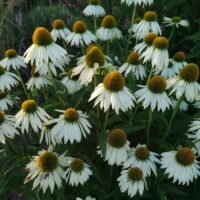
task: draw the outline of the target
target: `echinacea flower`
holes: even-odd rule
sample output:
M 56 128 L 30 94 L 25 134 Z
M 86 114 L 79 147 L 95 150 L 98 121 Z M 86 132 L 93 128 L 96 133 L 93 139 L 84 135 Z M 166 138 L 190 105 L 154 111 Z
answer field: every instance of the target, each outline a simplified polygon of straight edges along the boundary
M 79 20 L 77 21 L 73 24 L 73 32 L 69 35 L 68 36 L 66 40 L 68 44 L 69 42 L 72 47 L 74 45 L 79 47 L 82 46 L 89 45 L 91 43 L 96 41 L 96 37 L 88 30 L 87 31 L 87 27 L 86 25 L 83 21 Z
M 138 103 L 141 102 L 144 109 L 145 109 L 149 106 L 150 106 L 152 111 L 154 111 L 156 108 L 159 112 L 161 109 L 163 113 L 165 110 L 170 108 L 171 104 L 171 102 L 165 90 L 166 90 L 167 85 L 166 81 L 163 77 L 159 76 L 153 76 L 148 82 L 146 86 L 138 85 L 143 88 L 135 92 L 135 94 Z
M 100 4 L 100 0 L 89 0 L 89 6 L 88 4 L 84 10 L 83 9 L 83 13 L 86 17 L 87 16 L 101 17 L 104 16 L 106 14 L 104 9 Z
M 175 16 L 171 18 L 167 17 L 164 17 L 163 19 L 163 23 L 167 26 L 165 27 L 170 26 L 178 28 L 180 26 L 184 27 L 188 27 L 189 25 L 189 24 L 188 20 L 184 20 L 180 17 L 179 16 Z
M 131 31 L 131 33 L 135 33 L 136 29 L 137 26 L 142 19 L 143 18 L 138 17 L 136 18 L 135 18 L 134 22 L 132 26 L 132 28 L 131 26 L 128 30 L 129 34 Z
M 144 5 L 149 5 L 153 4 L 153 1 L 155 0 L 121 0 L 121 3 L 125 3 L 129 6 L 133 4 L 136 6 L 136 5 L 140 5 L 139 6 L 143 4 Z
M 71 32 L 67 27 L 66 29 L 66 25 L 64 21 L 60 19 L 57 19 L 53 21 L 53 31 L 52 29 L 51 34 L 55 42 L 59 39 L 66 41 L 67 37 Z
M 96 198 L 89 196 L 88 196 L 84 199 L 87 200 L 96 200 Z M 79 197 L 77 197 L 76 200 L 85 200 Z
M 7 115 L 4 113 L 0 111 L 0 142 L 4 144 L 5 144 L 5 138 L 7 137 L 12 139 L 16 136 L 14 135 L 19 135 L 19 133 L 17 129 L 15 127 L 15 117 L 11 115 Z
M 132 198 L 134 196 L 138 193 L 142 196 L 146 187 L 147 190 L 147 186 L 144 173 L 143 172 L 139 167 L 133 166 L 129 168 L 121 171 L 121 173 L 120 177 L 117 178 L 117 180 L 119 183 L 120 190 L 121 192 L 125 192 L 127 191 L 129 196 Z
M 65 173 L 64 177 L 67 183 L 72 186 L 78 186 L 79 184 L 84 185 L 84 184 L 89 178 L 92 174 L 92 172 L 89 165 L 85 163 L 82 159 L 78 158 L 70 158 L 68 162 L 68 167 Z
M 0 111 L 4 111 L 9 109 L 9 107 L 12 107 L 14 103 L 11 99 L 11 96 L 5 92 L 0 91 Z
M 114 109 L 117 114 L 119 114 L 119 110 L 121 110 L 124 112 L 133 107 L 134 107 L 134 104 L 135 98 L 128 88 L 125 85 L 125 80 L 123 76 L 118 72 L 114 70 L 106 74 L 106 75 L 103 80 L 103 83 L 101 83 L 96 87 L 94 91 L 91 95 L 89 101 L 96 99 L 94 105 L 95 107 L 97 104 L 101 104 L 100 105 L 101 110 L 103 108 L 105 112 L 110 108 Z
M 197 81 L 199 77 L 199 66 L 193 63 L 189 63 L 191 64 L 188 64 L 181 69 L 179 75 L 172 78 L 168 80 L 168 88 L 170 88 L 172 89 L 170 93 L 171 94 L 175 93 L 177 99 L 178 99 L 184 95 L 187 101 L 192 102 L 195 100 L 195 96 L 196 98 L 199 94 L 200 90 L 200 85 Z
M 65 154 L 59 155 L 56 153 L 49 150 L 48 151 L 44 150 L 38 152 L 39 156 L 34 156 L 31 160 L 31 162 L 26 165 L 26 170 L 28 170 L 28 174 L 24 182 L 25 183 L 29 182 L 33 180 L 34 180 L 32 189 L 39 187 L 40 190 L 41 188 L 44 194 L 47 190 L 49 188 L 52 194 L 54 191 L 55 187 L 60 188 L 62 187 L 62 180 L 64 175 L 64 171 L 63 167 L 66 167 L 68 163 L 69 158 L 64 155 Z
M 125 162 L 124 161 L 123 168 L 127 168 L 132 166 L 136 166 L 140 168 L 144 172 L 145 176 L 150 176 L 152 171 L 156 177 L 157 175 L 157 170 L 156 163 L 160 163 L 159 159 L 157 158 L 158 156 L 158 154 L 153 152 L 148 149 L 146 145 L 137 144 L 136 148 L 131 148 L 128 153 L 128 157 L 126 161 Z
M 176 52 L 173 56 L 172 63 L 173 66 L 172 66 L 175 72 L 178 73 L 179 73 L 179 72 L 184 66 L 188 64 L 185 60 L 185 56 L 186 57 L 184 52 L 182 51 L 178 51 L 180 52 Z
M 37 27 L 39 28 L 36 28 L 33 34 L 32 39 L 33 44 L 28 48 L 24 54 L 25 59 L 25 63 L 31 63 L 32 66 L 34 63 L 37 67 L 37 65 L 42 65 L 42 64 L 51 62 L 54 64 L 58 63 L 56 62 L 60 62 L 64 61 L 67 65 L 68 64 L 70 60 L 66 50 L 61 47 L 54 42 L 52 37 L 50 33 L 46 28 L 42 27 Z
M 115 18 L 113 17 L 115 16 L 110 15 L 106 15 L 103 19 L 101 23 L 101 28 L 98 29 L 96 33 L 98 39 L 103 40 L 101 41 L 106 41 L 110 40 L 111 41 L 115 39 L 119 39 L 122 38 L 122 34 L 120 30 L 116 27 L 117 23 Z
M 75 142 L 73 141 L 80 142 L 81 142 L 82 136 L 86 137 L 87 134 L 90 134 L 90 130 L 91 126 L 87 119 L 89 117 L 81 111 L 74 108 L 69 108 L 65 110 L 56 110 L 63 113 L 63 114 L 58 117 L 60 118 L 50 120 L 49 122 L 52 123 L 56 123 L 51 130 L 53 137 L 58 137 L 60 141 L 61 140 L 63 139 L 65 144 L 66 143 L 67 143 L 69 140 L 71 144 Z
M 50 116 L 40 107 L 37 104 L 35 100 L 30 99 L 25 101 L 21 104 L 21 110 L 15 115 L 16 121 L 15 126 L 21 128 L 22 133 L 27 132 L 31 129 L 30 128 L 31 126 L 34 131 L 34 132 L 38 132 L 42 127 L 43 122 L 47 122 Z
M 157 19 L 158 17 L 156 12 L 152 11 L 148 11 L 144 14 L 143 19 L 143 20 L 139 22 L 139 23 L 136 28 L 135 33 L 135 37 L 138 39 L 143 39 L 147 33 L 152 32 L 156 34 L 157 35 L 161 35 L 161 30 L 159 25 L 157 21 Z
M 177 150 L 178 151 L 173 151 L 165 152 L 161 154 L 162 158 L 161 159 L 161 168 L 164 169 L 165 169 L 165 174 L 169 175 L 168 176 L 168 178 L 173 178 L 173 182 L 174 184 L 177 180 L 178 182 L 178 184 L 187 185 L 195 179 L 197 179 L 200 174 L 200 168 L 199 163 L 196 159 L 195 153 L 194 150 L 186 147 L 182 147 Z
M 91 47 L 89 51 L 86 53 L 85 62 L 74 68 L 73 69 L 72 73 L 72 77 L 75 75 L 79 75 L 80 73 L 79 80 L 82 85 L 88 85 L 92 80 L 95 74 L 96 70 L 103 66 L 105 62 L 105 57 L 103 53 L 99 48 L 94 46 L 95 47 Z
M 142 81 L 146 76 L 146 72 L 144 67 L 141 63 L 141 60 L 139 59 L 140 55 L 138 52 L 134 51 L 129 54 L 127 58 L 127 62 L 122 65 L 119 69 L 118 71 L 121 73 L 125 72 L 125 77 L 127 77 L 127 76 L 131 71 L 134 74 L 137 80 L 141 79 Z
M 13 70 L 20 69 L 21 67 L 25 68 L 26 66 L 25 61 L 24 63 L 24 58 L 21 56 L 17 55 L 17 54 L 16 50 L 12 49 L 8 49 L 8 51 L 7 49 L 5 53 L 5 57 L 4 59 L 0 61 L 0 65 L 5 68 L 5 69 L 9 71 L 11 67 L 12 68 L 15 69 Z

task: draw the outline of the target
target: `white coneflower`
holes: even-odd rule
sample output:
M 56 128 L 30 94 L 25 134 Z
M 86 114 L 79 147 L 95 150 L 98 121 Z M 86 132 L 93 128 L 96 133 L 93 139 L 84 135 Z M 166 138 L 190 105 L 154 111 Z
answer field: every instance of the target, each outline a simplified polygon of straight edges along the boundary
M 11 87 L 17 86 L 19 84 L 19 80 L 18 76 L 11 72 L 6 71 L 1 65 L 0 67 L 0 90 L 4 92 L 7 88 L 7 90 L 11 90 Z
M 133 25 L 131 25 L 133 26 L 128 29 L 129 34 L 130 32 L 134 34 L 136 30 L 136 28 L 139 23 L 142 19 L 143 18 L 137 17 L 134 21 Z M 134 35 L 133 34 L 133 36 L 134 36 Z
M 176 94 L 176 98 L 178 99 L 182 96 L 184 95 L 187 101 L 192 102 L 195 100 L 195 96 L 196 98 L 199 94 L 200 90 L 200 85 L 197 81 L 199 77 L 199 69 L 198 65 L 194 64 L 195 63 L 190 63 L 182 68 L 180 71 L 179 75 L 172 78 L 168 80 L 168 88 L 170 88 L 172 87 L 170 94 L 174 93 Z
M 54 42 L 52 37 L 50 33 L 46 28 L 42 27 L 37 27 L 39 28 L 36 28 L 33 34 L 32 39 L 33 44 L 28 48 L 24 54 L 25 59 L 25 63 L 31 63 L 31 65 L 35 64 L 36 66 L 38 65 L 42 65 L 43 63 L 47 63 L 51 62 L 54 64 L 58 63 L 56 62 L 60 62 L 64 61 L 67 65 L 68 64 L 70 60 L 66 50 L 61 47 Z
M 5 138 L 7 137 L 12 139 L 16 136 L 14 135 L 19 135 L 19 133 L 17 129 L 15 127 L 15 117 L 11 115 L 6 115 L 2 112 L 0 110 L 0 142 L 4 144 L 5 144 Z
M 152 46 L 153 40 L 157 37 L 155 33 L 149 32 L 151 33 L 146 34 L 143 40 L 143 42 L 136 44 L 133 49 L 136 51 L 140 52 L 138 53 L 143 53 L 141 52 L 145 51 Z
M 85 62 L 74 68 L 73 69 L 72 73 L 72 77 L 75 75 L 79 75 L 80 73 L 79 80 L 82 85 L 88 85 L 92 80 L 95 74 L 96 70 L 103 66 L 105 62 L 105 57 L 102 51 L 97 47 L 93 47 L 86 53 Z
M 152 65 L 157 71 L 161 71 L 165 68 L 167 68 L 169 64 L 169 60 L 168 45 L 168 39 L 164 37 L 156 37 L 153 41 L 152 46 L 149 48 L 144 52 L 142 54 L 141 58 L 144 58 L 143 62 L 145 63 L 146 62 L 149 60 L 150 60 Z
M 138 39 L 143 39 L 147 33 L 152 32 L 156 34 L 157 35 L 161 35 L 161 30 L 159 25 L 157 21 L 157 13 L 153 11 L 148 11 L 144 14 L 143 19 L 141 22 L 140 21 L 136 28 L 135 33 L 135 37 Z
M 180 51 L 178 52 L 176 52 L 173 56 L 172 62 L 174 71 L 177 73 L 179 73 L 179 72 L 184 66 L 188 64 L 189 63 L 185 62 L 185 57 L 186 57 L 184 52 Z
M 53 36 L 54 41 L 57 41 L 59 39 L 67 41 L 66 40 L 67 36 L 72 32 L 67 28 L 66 27 L 65 23 L 64 21 L 60 19 L 57 19 L 53 21 L 53 30 L 51 32 L 52 38 Z
M 56 137 L 58 137 L 61 141 L 63 138 L 64 142 L 65 143 L 67 143 L 69 140 L 71 144 L 75 142 L 73 141 L 80 142 L 81 142 L 82 136 L 86 137 L 87 134 L 90 134 L 90 130 L 91 126 L 87 119 L 89 117 L 81 111 L 74 108 L 69 108 L 65 110 L 58 110 L 58 111 L 63 113 L 59 118 L 50 120 L 50 123 L 56 123 L 52 129 L 51 131 L 53 136 Z
M 104 17 L 101 23 L 101 28 L 98 29 L 96 33 L 98 39 L 103 40 L 101 41 L 105 41 L 109 40 L 112 41 L 114 39 L 118 39 L 122 38 L 122 34 L 120 30 L 116 27 L 116 20 L 113 15 L 108 15 Z
M 26 165 L 26 169 L 29 172 L 24 182 L 25 183 L 34 180 L 32 189 L 34 189 L 38 186 L 40 190 L 41 188 L 44 194 L 48 188 L 50 189 L 51 193 L 53 193 L 56 186 L 58 187 L 56 188 L 61 188 L 62 186 L 62 181 L 64 174 L 64 172 L 63 167 L 67 166 L 69 158 L 64 155 L 65 154 L 59 155 L 55 152 L 43 150 L 38 152 L 39 156 L 33 156 L 33 157 L 30 163 Z
M 146 86 L 139 86 L 143 88 L 135 92 L 135 94 L 138 103 L 141 102 L 144 109 L 145 109 L 149 106 L 150 106 L 152 111 L 154 111 L 156 108 L 159 112 L 161 109 L 163 113 L 165 110 L 170 108 L 171 104 L 171 102 L 165 91 L 167 86 L 166 80 L 163 77 L 159 76 L 153 76 L 148 82 Z
M 96 200 L 96 198 L 89 196 L 88 196 L 84 199 L 87 200 Z M 84 200 L 82 198 L 78 197 L 77 196 L 76 200 Z
M 138 193 L 139 193 L 141 197 L 146 187 L 147 190 L 147 186 L 144 174 L 142 170 L 139 167 L 133 166 L 131 168 L 124 170 L 121 171 L 121 176 L 117 178 L 117 180 L 119 183 L 120 190 L 121 192 L 125 192 L 127 191 L 129 196 L 132 198 L 134 196 Z
M 62 75 L 64 74 L 65 76 L 61 81 L 63 84 L 67 89 L 69 94 L 71 95 L 75 93 L 81 89 L 82 87 L 83 86 L 79 83 L 81 82 L 79 81 L 77 76 L 73 76 L 72 78 L 72 74 L 73 68 L 70 69 L 66 71 L 68 72 L 62 74 Z
M 125 131 L 121 129 L 112 129 L 114 130 L 110 131 L 107 137 L 106 149 L 105 156 L 105 160 L 109 162 L 107 163 L 110 165 L 120 165 L 126 160 L 128 156 L 128 152 L 130 148 L 130 146 L 129 148 L 130 143 L 127 139 L 127 135 Z M 101 151 L 98 153 L 101 154 Z
M 8 108 L 13 106 L 14 104 L 14 103 L 11 99 L 10 95 L 7 94 L 7 93 L 0 91 L 0 111 L 4 111 L 9 109 Z
M 188 27 L 189 25 L 189 21 L 187 20 L 182 20 L 182 18 L 178 16 L 175 16 L 171 18 L 167 17 L 164 17 L 163 19 L 163 23 L 167 26 L 165 27 L 169 26 L 173 26 L 171 27 L 175 26 L 177 29 L 179 26 Z
M 24 58 L 21 56 L 17 55 L 17 54 L 16 50 L 12 49 L 8 49 L 8 51 L 7 49 L 5 53 L 5 57 L 4 59 L 0 61 L 0 65 L 9 71 L 11 67 L 12 68 L 15 69 L 15 70 L 20 68 L 23 67 L 24 67 L 25 69 L 26 65 L 24 61 Z
M 195 179 L 197 179 L 200 174 L 200 168 L 199 163 L 196 159 L 195 153 L 194 150 L 191 149 L 186 147 L 182 147 L 177 150 L 178 151 L 173 151 L 165 152 L 161 154 L 162 158 L 161 159 L 161 168 L 164 169 L 165 169 L 165 174 L 168 174 L 168 178 L 173 178 L 173 183 L 177 181 L 178 181 L 178 184 L 187 185 Z
M 89 165 L 85 163 L 82 159 L 78 158 L 71 158 L 68 162 L 68 168 L 65 173 L 65 177 L 64 177 L 67 183 L 72 186 L 78 186 L 79 184 L 84 185 L 84 184 L 89 178 L 92 174 L 92 172 Z
M 27 89 L 31 90 L 36 89 L 40 90 L 40 89 L 49 85 L 51 85 L 51 83 L 48 76 L 44 76 L 40 75 L 37 71 L 36 73 L 35 70 L 36 66 L 32 66 L 31 73 L 31 77 L 26 84 L 27 85 Z
M 39 132 L 37 131 L 42 128 L 42 124 L 43 122 L 47 122 L 50 116 L 40 107 L 37 104 L 34 100 L 29 100 L 31 99 L 24 101 L 21 105 L 21 110 L 15 115 L 16 121 L 15 125 L 16 127 L 20 127 L 22 131 L 22 133 L 30 131 L 29 130 L 31 126 L 35 132 Z
M 131 52 L 127 58 L 127 62 L 125 63 L 120 67 L 118 71 L 121 73 L 123 73 L 125 70 L 125 77 L 127 77 L 127 76 L 131 71 L 134 74 L 137 80 L 141 79 L 142 81 L 146 76 L 146 72 L 144 67 L 141 63 L 140 58 L 139 60 L 140 54 L 138 52 L 134 51 L 135 52 Z
M 103 80 L 103 83 L 101 83 L 96 87 L 94 91 L 91 95 L 89 101 L 96 99 L 94 105 L 95 106 L 100 103 L 100 108 L 102 109 L 103 108 L 105 112 L 110 108 L 114 109 L 117 114 L 119 114 L 119 110 L 121 110 L 124 112 L 133 107 L 134 107 L 134 104 L 135 98 L 131 92 L 126 86 L 125 88 L 125 80 L 123 76 L 118 72 L 114 70 L 106 74 L 106 75 Z
M 189 105 L 186 101 L 182 100 L 180 104 L 179 109 L 181 111 L 187 111 L 189 109 Z M 177 104 L 177 100 L 173 98 L 171 98 L 172 106 L 174 108 L 175 108 Z
M 73 25 L 73 31 L 67 38 L 67 42 L 70 43 L 71 47 L 72 46 L 74 45 L 79 47 L 82 46 L 89 45 L 91 43 L 96 41 L 96 37 L 88 30 L 87 31 L 87 27 L 86 25 L 83 21 L 80 20 L 76 21 Z
M 153 1 L 155 0 L 121 0 L 121 3 L 125 3 L 129 6 L 133 4 L 136 6 L 136 5 L 140 5 L 139 6 L 143 4 L 144 5 L 149 5 L 153 4 Z
M 87 6 L 86 7 L 83 11 L 83 14 L 87 16 L 91 16 L 100 17 L 104 16 L 106 14 L 104 9 L 100 4 L 100 0 L 89 0 L 89 5 Z
M 150 176 L 152 171 L 156 177 L 157 173 L 157 170 L 156 163 L 160 163 L 159 159 L 157 158 L 158 154 L 150 151 L 149 150 L 146 145 L 137 144 L 136 148 L 131 148 L 129 152 L 128 153 L 128 157 L 126 161 L 124 162 L 123 167 L 123 168 L 127 168 L 132 166 L 136 166 L 138 167 L 144 172 L 145 176 Z

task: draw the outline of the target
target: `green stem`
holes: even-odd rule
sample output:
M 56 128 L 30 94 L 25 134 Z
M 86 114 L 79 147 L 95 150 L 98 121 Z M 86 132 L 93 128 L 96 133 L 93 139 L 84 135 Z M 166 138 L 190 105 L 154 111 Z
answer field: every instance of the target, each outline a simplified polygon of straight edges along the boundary
M 106 113 L 105 119 L 103 127 L 104 131 L 106 131 L 106 129 L 108 121 L 109 113 L 110 109 L 108 109 Z
M 150 80 L 153 72 L 153 67 L 151 65 L 151 69 L 147 80 L 147 85 Z
M 130 44 L 129 45 L 130 42 L 132 31 L 132 26 L 133 26 L 136 13 L 136 5 L 134 5 L 132 16 L 130 30 L 128 37 L 128 39 L 126 51 L 126 56 L 128 53 L 129 46 Z
M 171 31 L 170 35 L 168 39 L 168 41 L 169 43 L 175 31 L 176 27 L 174 26 Z
M 147 145 L 149 145 L 150 137 L 150 130 L 152 122 L 152 118 L 153 112 L 150 107 L 149 116 L 148 123 L 146 131 L 146 141 Z
M 94 18 L 94 29 L 96 35 L 97 27 L 97 20 L 95 15 Z
M 172 125 L 174 119 L 179 108 L 182 101 L 184 97 L 184 95 L 182 95 L 178 100 L 172 114 L 168 125 L 164 134 L 164 138 L 162 139 L 166 140 L 167 136 L 169 135 L 169 131 Z
M 75 105 L 75 108 L 77 108 L 81 102 L 85 93 L 90 89 L 90 87 L 86 87 L 84 91 L 83 89 L 83 91 L 80 95 L 78 100 Z
M 67 48 L 66 43 L 64 39 L 62 39 L 63 46 L 67 53 Z
M 18 69 L 16 67 L 16 72 L 19 78 L 24 91 L 27 98 L 28 99 L 30 99 L 30 97 L 26 89 L 24 82 L 20 73 Z
M 109 57 L 110 46 L 109 42 L 111 41 L 107 40 L 107 54 Z

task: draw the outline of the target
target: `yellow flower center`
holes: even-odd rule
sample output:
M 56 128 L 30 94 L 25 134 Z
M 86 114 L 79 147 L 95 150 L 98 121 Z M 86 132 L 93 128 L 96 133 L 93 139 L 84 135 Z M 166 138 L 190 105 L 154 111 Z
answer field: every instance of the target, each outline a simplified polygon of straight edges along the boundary
M 68 108 L 70 109 L 66 109 L 64 112 L 64 119 L 69 122 L 76 122 L 78 120 L 79 116 L 78 111 L 77 113 L 76 109 L 72 108 Z
M 153 46 L 158 49 L 162 49 L 161 50 L 163 49 L 167 49 L 168 47 L 168 39 L 165 37 L 156 37 L 153 41 Z
M 127 134 L 121 129 L 115 129 L 113 130 L 108 134 L 108 138 L 107 139 L 109 144 L 114 147 L 116 148 L 120 148 L 124 146 L 126 144 L 127 138 Z
M 149 158 L 150 153 L 148 149 L 149 148 L 144 147 L 140 147 L 136 149 L 135 154 L 136 158 L 139 160 L 145 161 L 146 160 Z
M 127 58 L 127 62 L 133 65 L 137 65 L 140 64 L 139 58 L 140 56 L 141 55 L 137 52 L 131 52 Z
M 136 181 L 139 181 L 143 179 L 143 173 L 141 169 L 137 167 L 133 167 L 129 169 L 128 172 L 128 176 L 129 180 L 134 181 L 132 182 Z
M 16 57 L 17 53 L 16 50 L 12 49 L 8 49 L 7 51 L 6 49 L 5 56 L 9 58 L 13 58 Z
M 134 22 L 134 23 L 139 24 L 140 22 L 141 20 L 142 22 L 142 18 L 139 17 L 135 19 Z
M 5 73 L 5 69 L 1 66 L 0 67 L 0 75 L 3 75 Z
M 184 147 L 179 149 L 178 148 L 176 155 L 176 159 L 178 163 L 184 166 L 188 166 L 193 164 L 195 160 L 195 156 L 193 151 L 190 149 L 186 147 Z
M 64 21 L 60 19 L 56 19 L 58 20 L 54 20 L 53 25 L 53 29 L 64 29 L 66 26 Z
M 7 95 L 5 92 L 0 91 L 0 99 L 4 99 Z
M 176 52 L 173 57 L 173 59 L 177 62 L 183 62 L 185 59 L 185 53 L 181 51 L 180 52 Z
M 75 22 L 73 26 L 73 32 L 81 34 L 86 32 L 87 31 L 87 27 L 85 23 L 83 21 L 79 20 Z
M 89 4 L 94 5 L 99 5 L 100 4 L 100 0 L 89 0 Z
M 32 113 L 36 111 L 37 107 L 37 103 L 33 100 L 27 100 L 23 102 L 21 106 L 22 110 L 27 113 Z
M 157 37 L 155 33 L 150 32 L 150 33 L 147 34 L 144 38 L 144 42 L 149 45 L 152 45 L 153 42 L 156 37 Z
M 119 72 L 115 71 L 110 71 L 112 72 L 107 73 L 103 80 L 104 87 L 112 92 L 117 92 L 123 89 L 123 88 L 125 84 L 125 80 L 124 78 Z
M 86 49 L 86 55 L 92 47 L 96 47 L 103 52 L 103 49 L 101 45 L 99 44 L 97 44 L 93 43 L 89 45 Z
M 182 20 L 181 17 L 177 16 L 173 16 L 175 17 L 172 17 L 172 22 L 177 23 L 178 23 Z
M 53 41 L 52 37 L 50 33 L 47 29 L 43 27 L 38 27 L 40 28 L 36 28 L 33 34 L 32 39 L 33 43 L 38 45 L 41 46 L 46 46 L 52 43 Z
M 82 171 L 84 167 L 84 163 L 82 159 L 78 158 L 75 158 L 75 159 L 71 161 L 70 166 L 71 170 L 77 172 L 81 172 Z
M 85 60 L 88 67 L 93 68 L 95 63 L 97 63 L 100 65 L 98 66 L 103 66 L 103 65 L 105 62 L 105 58 L 103 52 L 97 47 L 93 47 L 87 52 L 86 57 L 86 59 Z
M 198 80 L 199 76 L 199 66 L 193 63 L 189 63 L 191 64 L 188 64 L 181 69 L 180 72 L 180 77 L 187 82 L 194 82 Z
M 143 19 L 147 21 L 151 21 L 149 22 L 153 21 L 157 21 L 157 17 L 158 19 L 157 14 L 157 13 L 153 11 L 147 11 L 144 15 Z
M 40 76 L 38 72 L 35 72 L 36 68 L 36 65 L 33 65 L 31 69 L 31 76 L 34 77 L 39 77 Z
M 41 171 L 46 172 L 51 172 L 55 170 L 57 168 L 58 164 L 58 159 L 56 155 L 54 153 L 45 151 L 46 152 L 44 152 L 37 158 L 36 163 L 37 166 Z
M 151 92 L 158 94 L 164 92 L 166 88 L 167 84 L 166 85 L 166 80 L 161 76 L 155 76 L 153 77 L 152 77 L 149 81 L 147 85 L 149 89 L 150 91 L 151 89 Z
M 4 113 L 0 111 L 0 124 L 2 124 L 5 118 L 5 114 Z
M 104 17 L 102 21 L 101 26 L 105 28 L 112 29 L 112 28 L 116 27 L 116 18 L 115 20 L 114 16 L 110 15 L 108 15 Z

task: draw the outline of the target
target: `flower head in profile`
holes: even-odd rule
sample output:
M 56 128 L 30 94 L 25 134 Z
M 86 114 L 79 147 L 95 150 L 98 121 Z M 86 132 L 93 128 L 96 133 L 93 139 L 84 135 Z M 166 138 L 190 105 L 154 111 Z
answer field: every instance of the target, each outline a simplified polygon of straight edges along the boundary
M 172 78 L 168 80 L 168 88 L 172 88 L 171 92 L 169 93 L 171 94 L 175 93 L 177 99 L 184 95 L 187 101 L 192 102 L 193 102 L 198 95 L 199 95 L 200 89 L 200 85 L 197 81 L 199 77 L 199 66 L 193 63 L 189 63 L 191 64 L 188 64 L 181 69 L 179 75 Z
M 0 111 L 4 111 L 9 109 L 10 108 L 14 105 L 14 103 L 10 95 L 5 92 L 0 91 Z
M 7 115 L 3 112 L 0 111 L 0 142 L 4 144 L 5 144 L 5 139 L 6 137 L 9 138 L 13 139 L 15 136 L 15 135 L 19 135 L 19 133 L 15 126 L 15 117 L 11 115 Z
M 121 3 L 124 3 L 128 5 L 129 6 L 131 6 L 133 3 L 136 7 L 136 5 L 140 5 L 139 6 L 143 4 L 144 5 L 149 5 L 153 4 L 153 1 L 155 0 L 121 0 Z
M 124 112 L 133 107 L 134 107 L 134 104 L 135 98 L 128 88 L 125 85 L 125 80 L 123 76 L 118 72 L 114 70 L 106 74 L 106 75 L 103 80 L 103 83 L 101 83 L 96 87 L 94 91 L 91 95 L 89 101 L 96 99 L 94 105 L 95 106 L 100 103 L 100 108 L 104 109 L 105 113 L 110 107 L 115 110 L 116 113 L 119 114 L 119 110 L 121 110 Z
M 90 131 L 91 125 L 87 119 L 89 117 L 81 111 L 74 108 L 69 108 L 65 110 L 56 110 L 64 114 L 59 116 L 59 118 L 50 120 L 50 124 L 52 123 L 56 123 L 51 130 L 53 137 L 58 138 L 59 138 L 60 141 L 64 140 L 64 143 L 67 143 L 69 140 L 72 145 L 75 142 L 73 141 L 80 142 L 81 142 L 82 136 L 86 137 L 87 134 L 90 134 Z
M 187 147 L 182 147 L 175 151 L 173 151 L 165 152 L 161 154 L 162 158 L 161 159 L 161 168 L 164 169 L 165 169 L 165 174 L 169 175 L 168 176 L 168 178 L 173 178 L 173 183 L 177 181 L 178 181 L 178 184 L 187 185 L 195 179 L 197 179 L 200 174 L 200 168 L 199 163 L 196 159 L 195 153 L 194 150 Z
M 8 49 L 8 51 L 7 49 L 5 53 L 5 57 L 4 59 L 0 61 L 0 65 L 5 68 L 5 69 L 9 71 L 10 69 L 11 68 L 15 70 L 18 69 L 22 68 L 20 67 L 26 68 L 26 63 L 25 65 L 24 58 L 21 56 L 17 55 L 17 53 L 15 49 Z
M 180 17 L 179 16 L 175 16 L 171 18 L 167 17 L 164 17 L 163 19 L 163 23 L 167 26 L 165 27 L 170 26 L 178 28 L 180 27 L 178 26 L 187 27 L 189 26 L 189 24 L 188 20 L 184 20 Z
M 100 4 L 100 0 L 88 0 L 89 2 L 89 6 L 88 4 L 84 10 L 83 9 L 83 13 L 86 17 L 87 16 L 101 17 L 104 16 L 106 14 L 104 9 Z
M 148 82 L 146 86 L 139 85 L 143 88 L 135 92 L 135 94 L 138 103 L 141 102 L 144 109 L 146 109 L 149 105 L 152 111 L 154 111 L 156 108 L 159 112 L 161 109 L 163 113 L 165 110 L 170 108 L 171 104 L 171 102 L 165 90 L 166 90 L 167 84 L 166 80 L 163 77 L 159 76 L 153 76 Z
M 33 180 L 34 180 L 32 189 L 39 187 L 40 190 L 41 188 L 44 194 L 48 188 L 49 188 L 52 194 L 54 191 L 55 187 L 60 188 L 62 187 L 62 180 L 64 175 L 64 171 L 63 167 L 66 167 L 68 163 L 69 158 L 64 155 L 65 154 L 59 155 L 56 153 L 49 150 L 41 150 L 43 151 L 39 151 L 37 156 L 32 156 L 34 157 L 30 160 L 32 161 L 26 165 L 26 169 L 28 172 L 28 174 L 24 182 L 25 183 L 27 183 Z
M 137 19 L 136 17 L 133 24 L 128 30 L 129 34 L 131 31 L 131 33 L 135 33 L 137 25 L 139 24 L 142 19 L 141 17 L 137 17 Z M 133 36 L 134 38 L 134 35 Z
M 186 56 L 184 52 L 183 51 L 180 51 L 176 52 L 173 56 L 172 62 L 173 66 L 172 66 L 175 72 L 178 74 L 181 69 L 188 64 L 185 60 Z
M 54 41 L 56 42 L 58 39 L 66 41 L 67 36 L 72 32 L 67 28 L 66 29 L 66 25 L 64 21 L 60 19 L 57 19 L 53 21 L 53 31 L 52 29 L 51 34 L 52 36 Z
M 96 41 L 96 36 L 95 36 L 88 30 L 87 29 L 87 25 L 81 20 L 77 20 L 73 25 L 73 31 L 66 39 L 68 44 L 69 42 L 71 46 L 75 46 L 74 45 L 79 47 L 82 46 L 89 45 L 91 43 Z
M 156 34 L 157 35 L 161 35 L 161 30 L 159 25 L 157 21 L 158 17 L 156 12 L 152 11 L 148 11 L 144 14 L 143 19 L 143 20 L 139 22 L 139 23 L 136 28 L 135 33 L 135 37 L 138 39 L 143 39 L 147 33 L 152 32 Z
M 78 186 L 79 184 L 84 185 L 85 182 L 88 181 L 88 180 L 93 173 L 92 172 L 89 165 L 85 163 L 82 159 L 78 158 L 70 158 L 68 162 L 68 167 L 65 173 L 64 177 L 67 183 L 72 186 Z
M 25 101 L 21 104 L 21 110 L 15 115 L 16 121 L 15 126 L 21 128 L 22 133 L 27 132 L 30 130 L 30 126 L 34 131 L 34 132 L 38 132 L 42 127 L 42 123 L 45 122 L 47 122 L 50 116 L 40 107 L 37 104 L 35 100 L 30 99 Z
M 101 23 L 101 27 L 97 30 L 96 34 L 98 39 L 103 40 L 101 41 L 106 41 L 110 40 L 111 41 L 115 39 L 119 39 L 122 38 L 122 34 L 120 30 L 116 27 L 117 23 L 115 17 L 111 15 L 106 15 L 103 19 Z
M 31 63 L 31 65 L 35 64 L 36 65 L 41 65 L 45 63 L 47 64 L 50 62 L 52 62 L 54 64 L 58 63 L 56 62 L 60 62 L 64 61 L 67 65 L 68 64 L 70 60 L 66 50 L 61 47 L 54 42 L 50 32 L 45 28 L 43 27 L 40 27 L 36 28 L 32 36 L 32 40 L 33 44 L 28 48 L 24 54 L 25 59 L 25 63 Z
M 121 171 L 121 173 L 120 177 L 117 178 L 117 180 L 119 183 L 120 191 L 123 192 L 128 192 L 128 194 L 131 198 L 139 193 L 140 196 L 142 196 L 146 187 L 147 190 L 147 186 L 144 173 L 143 174 L 143 170 L 136 166 L 133 166 L 129 168 Z

